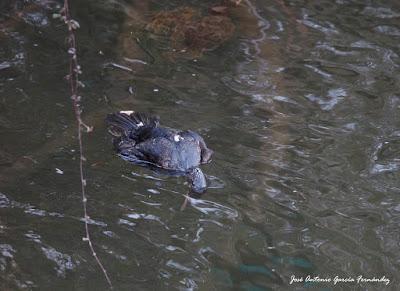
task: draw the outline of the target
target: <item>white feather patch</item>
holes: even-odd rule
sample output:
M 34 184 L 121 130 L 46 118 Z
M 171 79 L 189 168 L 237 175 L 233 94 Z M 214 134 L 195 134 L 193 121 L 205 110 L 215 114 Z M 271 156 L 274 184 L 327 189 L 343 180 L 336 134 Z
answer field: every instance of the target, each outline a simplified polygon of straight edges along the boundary
M 184 138 L 179 135 L 174 135 L 174 141 L 177 142 L 178 142 L 184 139 Z
M 118 113 L 129 115 L 135 112 L 133 111 L 121 111 Z
M 139 126 L 137 127 L 141 127 L 144 126 L 143 122 L 141 122 L 135 125 Z

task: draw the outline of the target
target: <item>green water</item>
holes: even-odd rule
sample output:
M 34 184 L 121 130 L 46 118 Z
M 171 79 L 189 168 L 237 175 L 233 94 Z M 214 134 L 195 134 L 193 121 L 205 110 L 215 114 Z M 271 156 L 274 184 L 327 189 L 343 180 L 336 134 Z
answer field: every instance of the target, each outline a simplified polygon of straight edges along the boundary
M 216 1 L 163 1 L 71 1 L 72 13 L 79 22 L 78 49 L 85 87 L 82 91 L 84 119 L 96 129 L 84 137 L 91 236 L 98 255 L 107 269 L 116 290 L 397 290 L 399 285 L 400 149 L 400 121 L 398 114 L 400 103 L 400 5 L 395 1 L 282 1 L 244 1 L 229 13 L 237 29 L 231 39 L 214 50 L 192 58 L 172 52 L 171 42 L 150 38 L 143 28 L 157 11 L 188 5 L 206 12 Z M 6 0 L 0 9 L 0 81 L 0 290 L 107 290 L 107 284 L 84 241 L 75 121 L 65 77 L 68 69 L 64 25 L 50 16 L 59 9 L 50 1 L 25 1 L 16 8 Z M 210 188 L 200 199 L 192 199 L 183 207 L 188 188 L 183 177 L 168 177 L 123 161 L 116 156 L 104 123 L 105 114 L 121 109 L 147 112 L 160 115 L 162 125 L 198 131 L 215 152 L 212 163 L 203 166 Z M 291 283 L 291 276 L 307 277 L 387 277 L 391 283 Z M 131 69 L 118 68 L 115 64 Z

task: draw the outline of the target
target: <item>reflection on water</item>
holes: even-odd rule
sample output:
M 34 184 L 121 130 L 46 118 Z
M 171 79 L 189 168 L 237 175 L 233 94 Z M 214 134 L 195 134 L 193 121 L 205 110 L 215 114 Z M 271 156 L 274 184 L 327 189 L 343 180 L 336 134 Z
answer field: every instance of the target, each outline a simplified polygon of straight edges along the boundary
M 85 118 L 96 130 L 86 138 L 90 224 L 95 246 L 118 290 L 144 289 L 223 290 L 277 290 L 333 287 L 322 283 L 289 285 L 291 276 L 388 277 L 392 284 L 372 283 L 336 285 L 334 290 L 395 288 L 399 278 L 398 228 L 400 213 L 399 186 L 400 152 L 399 105 L 399 30 L 400 7 L 395 0 L 376 3 L 361 1 L 244 1 L 238 6 L 230 6 L 227 15 L 235 26 L 234 36 L 216 48 L 191 57 L 177 52 L 171 57 L 172 44 L 149 37 L 144 27 L 158 11 L 176 9 L 179 3 L 160 1 L 73 1 L 74 12 L 81 25 L 78 37 L 83 70 Z M 58 1 L 7 1 L 1 4 L 0 26 L 0 130 L 2 137 L 0 148 L 0 289 L 105 289 L 107 285 L 82 239 L 84 235 L 79 187 L 75 125 L 63 78 L 67 70 L 63 25 L 50 17 L 58 8 Z M 188 197 L 184 178 L 167 176 L 126 163 L 115 156 L 103 121 L 106 114 L 117 109 L 144 111 L 159 115 L 164 124 L 172 127 L 193 129 L 201 133 L 215 153 L 213 160 L 205 169 L 210 187 L 201 198 Z M 211 1 L 190 1 L 185 4 L 206 14 L 218 3 Z

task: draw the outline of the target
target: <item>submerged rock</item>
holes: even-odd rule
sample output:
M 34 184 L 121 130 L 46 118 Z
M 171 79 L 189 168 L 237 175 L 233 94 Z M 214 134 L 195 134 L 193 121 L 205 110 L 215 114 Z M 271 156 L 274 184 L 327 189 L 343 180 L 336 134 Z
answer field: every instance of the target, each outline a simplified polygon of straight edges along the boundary
M 156 36 L 166 37 L 170 44 L 172 50 L 187 52 L 194 57 L 201 55 L 204 51 L 208 51 L 216 49 L 232 37 L 235 31 L 235 26 L 230 17 L 226 16 L 225 10 L 217 9 L 217 11 L 211 10 L 212 14 L 203 15 L 199 10 L 191 7 L 182 7 L 168 11 L 162 11 L 156 14 L 151 21 L 146 27 L 146 30 Z

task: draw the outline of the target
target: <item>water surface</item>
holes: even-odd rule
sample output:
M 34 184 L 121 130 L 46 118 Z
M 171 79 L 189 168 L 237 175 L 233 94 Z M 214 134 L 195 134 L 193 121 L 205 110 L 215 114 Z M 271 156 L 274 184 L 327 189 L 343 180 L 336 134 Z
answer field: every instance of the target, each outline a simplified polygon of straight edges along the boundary
M 117 290 L 289 290 L 323 290 L 396 290 L 399 281 L 400 147 L 399 91 L 400 7 L 397 1 L 264 1 L 248 0 L 231 9 L 230 16 L 236 27 L 235 36 L 216 49 L 195 57 L 188 57 L 172 51 L 171 43 L 149 38 L 143 28 L 157 11 L 178 8 L 181 1 L 86 1 L 71 1 L 72 11 L 81 27 L 78 33 L 79 56 L 83 70 L 84 119 L 96 128 L 84 138 L 87 164 L 90 228 L 95 247 Z M 53 1 L 30 1 L 15 8 L 6 0 L 0 16 L 0 241 L 0 289 L 103 290 L 108 287 L 84 241 L 75 122 L 65 76 L 68 67 L 64 25 L 50 16 L 59 9 Z M 199 199 L 190 199 L 183 208 L 188 188 L 183 177 L 167 177 L 122 161 L 114 154 L 104 122 L 105 114 L 121 109 L 150 112 L 159 115 L 164 125 L 199 131 L 215 153 L 212 163 L 203 167 L 210 184 L 209 191 Z M 291 275 L 297 276 L 389 278 L 391 283 L 290 284 Z M 186 1 L 185 5 L 207 12 L 213 1 Z

